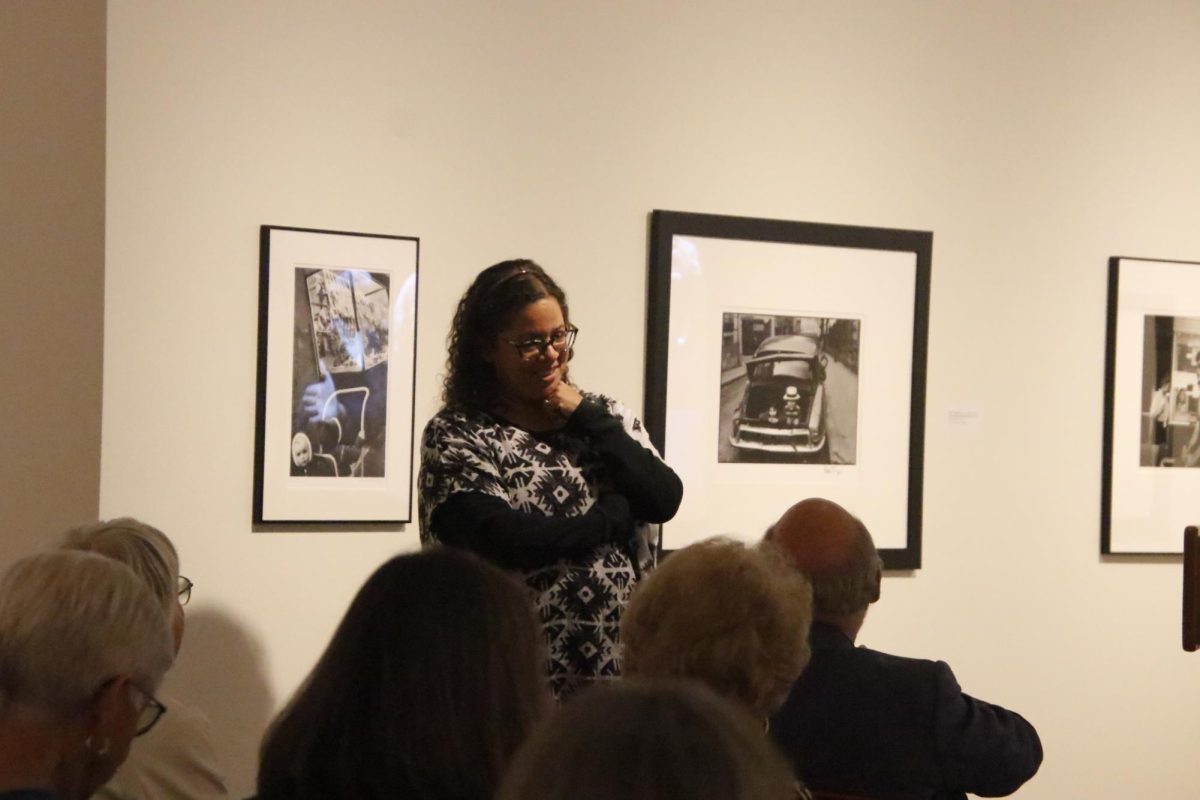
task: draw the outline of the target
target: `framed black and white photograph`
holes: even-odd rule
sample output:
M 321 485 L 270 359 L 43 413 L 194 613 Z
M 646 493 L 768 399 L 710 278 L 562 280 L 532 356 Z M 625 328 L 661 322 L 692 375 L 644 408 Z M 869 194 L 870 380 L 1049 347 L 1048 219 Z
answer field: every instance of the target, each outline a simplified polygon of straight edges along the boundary
M 724 463 L 768 463 L 855 464 L 857 455 L 859 319 L 731 311 L 722 312 L 722 337 L 718 461 Z
M 260 304 L 254 522 L 406 522 L 411 520 L 411 494 L 418 240 L 412 237 L 262 226 L 260 244 Z
M 1106 554 L 1180 554 L 1179 531 L 1196 519 L 1195 498 L 1200 497 L 1200 263 L 1116 257 L 1109 260 L 1109 282 L 1105 404 L 1105 428 L 1102 488 L 1101 551 Z
M 833 499 L 864 520 L 890 569 L 912 569 L 920 566 L 925 370 L 932 233 L 914 231 L 657 211 L 651 217 L 645 421 L 653 441 L 687 488 L 678 515 L 663 528 L 664 548 L 673 550 L 717 533 L 755 539 L 793 503 L 812 495 Z

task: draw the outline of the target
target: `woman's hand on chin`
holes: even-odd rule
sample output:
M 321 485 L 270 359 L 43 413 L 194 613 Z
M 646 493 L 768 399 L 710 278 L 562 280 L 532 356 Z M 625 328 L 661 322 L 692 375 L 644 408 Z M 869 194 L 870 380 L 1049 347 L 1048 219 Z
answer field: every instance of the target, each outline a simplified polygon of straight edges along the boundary
M 575 387 L 564 381 L 560 377 L 556 377 L 546 390 L 544 404 L 547 410 L 557 414 L 566 419 L 573 413 L 582 401 L 583 396 Z

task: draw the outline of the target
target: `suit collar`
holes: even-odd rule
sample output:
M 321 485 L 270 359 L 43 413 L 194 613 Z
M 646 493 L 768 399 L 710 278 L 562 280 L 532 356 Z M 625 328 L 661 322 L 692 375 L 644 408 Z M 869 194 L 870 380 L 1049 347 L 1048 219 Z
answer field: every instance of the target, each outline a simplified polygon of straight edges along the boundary
M 814 621 L 811 626 L 809 636 L 810 645 L 814 649 L 854 649 L 854 644 L 840 628 L 828 623 Z

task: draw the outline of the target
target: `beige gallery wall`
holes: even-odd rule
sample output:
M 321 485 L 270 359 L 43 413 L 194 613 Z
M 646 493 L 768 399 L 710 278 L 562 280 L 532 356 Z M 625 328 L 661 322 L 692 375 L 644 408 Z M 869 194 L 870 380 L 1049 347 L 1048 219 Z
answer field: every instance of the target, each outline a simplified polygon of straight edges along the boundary
M 1106 261 L 1113 254 L 1200 260 L 1200 5 L 1180 2 L 963 2 L 959 0 L 703 3 L 508 2 L 109 2 L 106 285 L 101 513 L 141 515 L 172 533 L 198 589 L 174 689 L 210 710 L 237 790 L 248 791 L 261 727 L 307 672 L 358 585 L 387 556 L 417 546 L 415 525 L 389 531 L 252 532 L 251 521 L 259 225 L 270 224 L 420 236 L 422 248 L 416 404 L 418 426 L 435 411 L 445 335 L 454 302 L 476 270 L 503 257 L 533 255 L 563 280 L 582 329 L 576 377 L 641 407 L 647 214 L 657 208 L 934 231 L 922 570 L 889 578 L 862 641 L 903 654 L 946 658 L 968 691 L 1023 711 L 1042 731 L 1048 758 L 1020 797 L 1195 797 L 1200 661 L 1178 648 L 1178 559 L 1101 561 L 1098 546 Z M 950 426 L 949 409 L 973 408 L 977 426 Z M 747 509 L 747 537 L 767 510 Z
M 0 396 L 4 422 L 0 439 L 0 566 L 42 544 L 67 526 L 94 519 L 99 506 L 104 238 L 105 5 L 104 0 L 14 0 L 0 3 L 0 277 Z

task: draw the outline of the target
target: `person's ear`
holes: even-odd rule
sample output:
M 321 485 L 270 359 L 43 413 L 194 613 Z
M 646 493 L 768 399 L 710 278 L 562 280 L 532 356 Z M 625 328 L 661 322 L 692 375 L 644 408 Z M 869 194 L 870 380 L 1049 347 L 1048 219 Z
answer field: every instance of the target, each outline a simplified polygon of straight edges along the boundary
M 882 569 L 878 566 L 875 572 L 870 603 L 875 603 L 880 599 L 881 587 Z
M 129 677 L 122 675 L 109 680 L 100 689 L 89 707 L 86 719 L 88 738 L 85 743 L 89 750 L 98 755 L 104 755 L 120 737 L 120 732 L 131 708 L 129 697 Z

